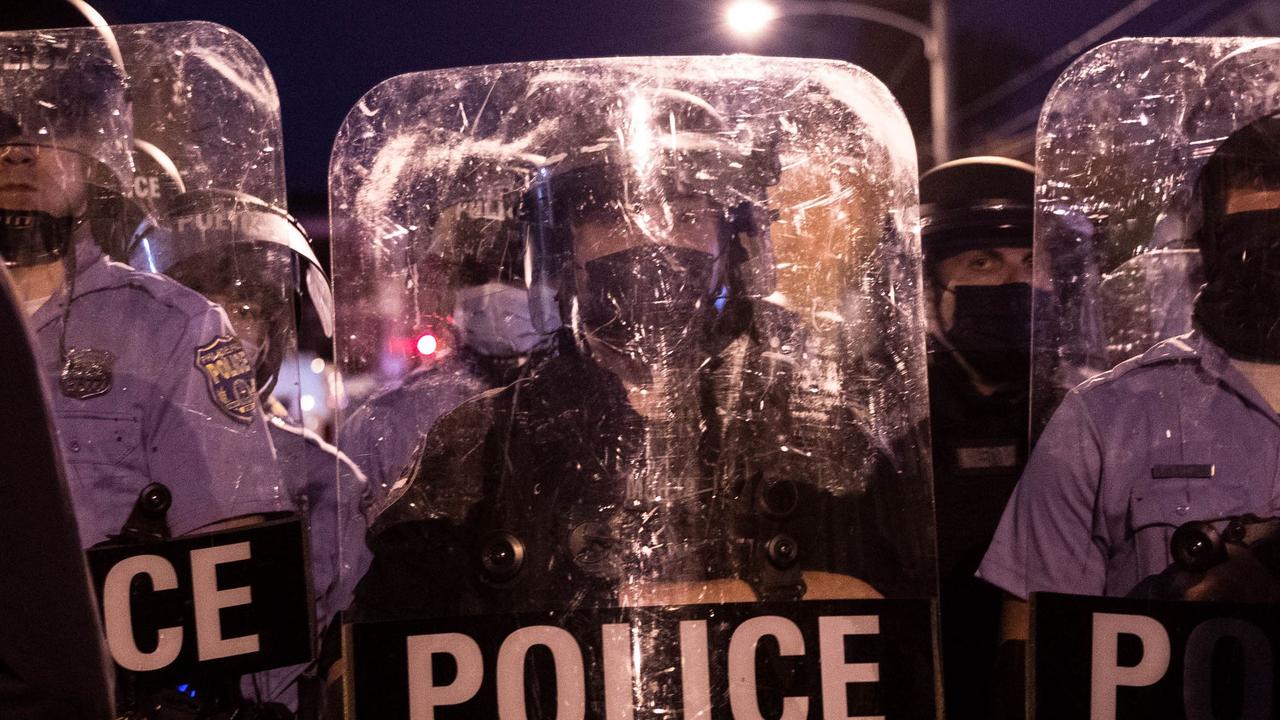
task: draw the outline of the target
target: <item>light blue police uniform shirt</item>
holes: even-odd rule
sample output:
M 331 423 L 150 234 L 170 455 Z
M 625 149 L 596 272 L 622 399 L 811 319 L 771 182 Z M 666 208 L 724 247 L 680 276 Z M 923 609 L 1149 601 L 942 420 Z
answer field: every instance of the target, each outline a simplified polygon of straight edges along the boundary
M 1170 565 L 1169 541 L 1176 527 L 1191 520 L 1216 520 L 1246 513 L 1267 517 L 1277 514 L 1280 479 L 1280 419 L 1249 381 L 1232 365 L 1224 350 L 1196 331 L 1163 342 L 1070 391 L 1045 428 L 1011 498 L 977 575 L 1019 598 L 1038 591 L 1113 596 L 1124 596 L 1140 581 Z
M 197 363 L 198 349 L 231 341 L 234 334 L 223 311 L 195 292 L 166 277 L 139 271 L 108 260 L 85 233 L 77 233 L 74 290 L 65 333 L 65 347 L 108 351 L 113 359 L 110 389 L 102 395 L 79 400 L 60 390 L 61 364 L 60 343 L 68 282 L 29 318 L 38 339 L 41 366 L 48 380 L 55 425 L 68 469 L 68 482 L 83 544 L 90 546 L 120 532 L 141 490 L 150 482 L 164 483 L 174 496 L 168 519 L 173 535 L 185 534 L 219 520 L 291 508 L 281 484 L 264 418 L 256 405 L 248 417 L 238 417 L 218 402 L 211 378 Z
M 278 416 L 271 416 L 268 423 L 286 486 L 295 506 L 305 510 L 309 528 L 314 586 L 316 590 L 317 616 L 321 628 L 350 604 L 355 582 L 367 568 L 371 557 L 365 541 L 366 523 L 365 511 L 370 502 L 367 480 L 359 468 L 344 454 L 310 430 L 297 426 Z
M 375 504 L 384 500 L 408 463 L 417 444 L 439 418 L 472 397 L 489 389 L 488 383 L 474 372 L 458 355 L 452 354 L 410 374 L 399 384 L 372 397 L 355 410 L 339 428 L 338 445 L 364 473 Z
M 355 584 L 368 568 L 371 557 L 365 542 L 366 524 L 364 512 L 368 503 L 367 480 L 351 460 L 315 433 L 272 414 L 268 424 L 286 487 L 296 506 L 304 511 L 307 519 L 311 551 L 312 583 L 315 591 L 317 630 L 322 633 L 332 619 L 350 604 Z M 301 664 L 260 673 L 255 677 L 246 676 L 241 683 L 246 696 L 284 704 L 294 710 L 298 707 L 298 679 L 310 664 Z

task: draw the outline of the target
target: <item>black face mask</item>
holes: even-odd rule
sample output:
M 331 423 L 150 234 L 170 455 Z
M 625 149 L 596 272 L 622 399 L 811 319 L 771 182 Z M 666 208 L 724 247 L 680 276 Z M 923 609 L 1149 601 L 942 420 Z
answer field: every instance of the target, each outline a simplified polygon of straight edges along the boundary
M 76 221 L 71 217 L 56 217 L 45 212 L 35 211 L 0 209 L 0 255 L 8 267 L 21 267 L 39 265 L 55 261 L 64 256 L 71 244 L 71 237 Z
M 1235 358 L 1275 363 L 1280 363 L 1280 209 L 1230 214 L 1217 223 L 1210 243 L 1202 242 L 1206 281 L 1195 301 L 1194 317 L 1197 327 Z
M 954 287 L 955 309 L 953 326 L 943 334 L 958 354 L 986 381 L 997 384 L 1017 383 L 1023 385 L 1029 382 L 1030 358 L 1032 287 L 1025 282 L 990 286 L 962 285 Z
M 707 305 L 712 299 L 710 286 L 715 260 L 711 254 L 691 249 L 657 245 L 645 245 L 600 257 L 585 264 L 587 287 L 579 293 L 581 318 L 587 329 L 598 339 L 636 358 L 651 362 L 674 356 L 694 355 L 702 345 L 703 324 L 700 320 L 709 316 Z

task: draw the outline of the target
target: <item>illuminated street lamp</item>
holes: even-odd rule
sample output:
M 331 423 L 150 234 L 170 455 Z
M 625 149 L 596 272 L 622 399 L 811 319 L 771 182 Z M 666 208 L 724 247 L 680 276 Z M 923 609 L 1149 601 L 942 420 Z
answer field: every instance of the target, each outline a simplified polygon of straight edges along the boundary
M 735 34 L 746 37 L 758 35 L 775 19 L 782 15 L 797 16 L 802 15 L 835 16 L 861 20 L 891 27 L 920 39 L 930 68 L 930 94 L 933 160 L 935 164 L 947 161 L 951 155 L 951 146 L 949 58 L 950 53 L 946 0 L 931 0 L 931 24 L 926 24 L 885 9 L 859 3 L 840 0 L 777 0 L 773 4 L 761 0 L 736 0 L 726 8 L 725 22 Z
M 777 16 L 777 11 L 774 6 L 760 0 L 740 0 L 731 4 L 726 11 L 726 21 L 730 28 L 737 34 L 747 37 L 755 36 L 762 32 Z

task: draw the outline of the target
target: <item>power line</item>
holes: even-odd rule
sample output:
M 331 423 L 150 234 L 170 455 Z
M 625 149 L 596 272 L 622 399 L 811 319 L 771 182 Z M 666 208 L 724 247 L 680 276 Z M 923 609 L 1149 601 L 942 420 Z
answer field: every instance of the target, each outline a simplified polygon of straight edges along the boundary
M 987 133 L 987 137 L 1007 137 L 1030 126 L 1033 133 L 1036 131 L 1043 104 L 1039 103 Z
M 1038 129 L 1038 120 L 1043 107 L 1043 102 L 1038 102 L 1031 107 L 984 134 L 985 138 L 984 146 L 1003 142 L 1009 144 L 1022 145 L 1030 125 L 1030 135 L 1034 137 Z M 1177 20 L 1162 27 L 1153 33 L 1153 36 L 1176 35 L 1198 26 L 1200 22 L 1214 14 L 1235 0 L 1212 0 L 1200 6 L 1194 11 L 1181 16 Z
M 913 42 L 908 47 L 890 73 L 886 74 L 883 79 L 892 92 L 896 95 L 909 70 L 914 66 L 920 55 L 920 46 Z
M 1046 72 L 1067 63 L 1086 49 L 1092 46 L 1161 0 L 1135 0 L 1128 5 L 1085 33 L 1068 43 L 1033 67 L 1015 76 L 994 90 L 987 93 L 979 98 L 958 115 L 961 121 L 969 119 L 986 110 L 1017 92 Z

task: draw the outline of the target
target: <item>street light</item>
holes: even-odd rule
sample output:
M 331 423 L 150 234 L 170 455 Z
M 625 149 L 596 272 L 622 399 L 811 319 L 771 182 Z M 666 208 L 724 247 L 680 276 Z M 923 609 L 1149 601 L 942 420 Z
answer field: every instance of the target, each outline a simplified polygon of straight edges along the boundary
M 885 9 L 859 3 L 840 0 L 777 0 L 773 5 L 760 0 L 737 0 L 726 8 L 726 22 L 732 31 L 743 36 L 757 35 L 774 19 L 782 15 L 798 16 L 803 15 L 833 16 L 857 19 L 891 27 L 920 39 L 930 68 L 930 94 L 933 160 L 937 164 L 947 161 L 951 155 L 950 90 L 949 67 L 950 51 L 946 0 L 931 0 L 931 23 L 927 24 Z
M 757 35 L 765 29 L 777 16 L 777 10 L 771 5 L 761 0 L 740 0 L 731 4 L 726 11 L 726 21 L 730 28 L 737 34 L 748 37 Z

